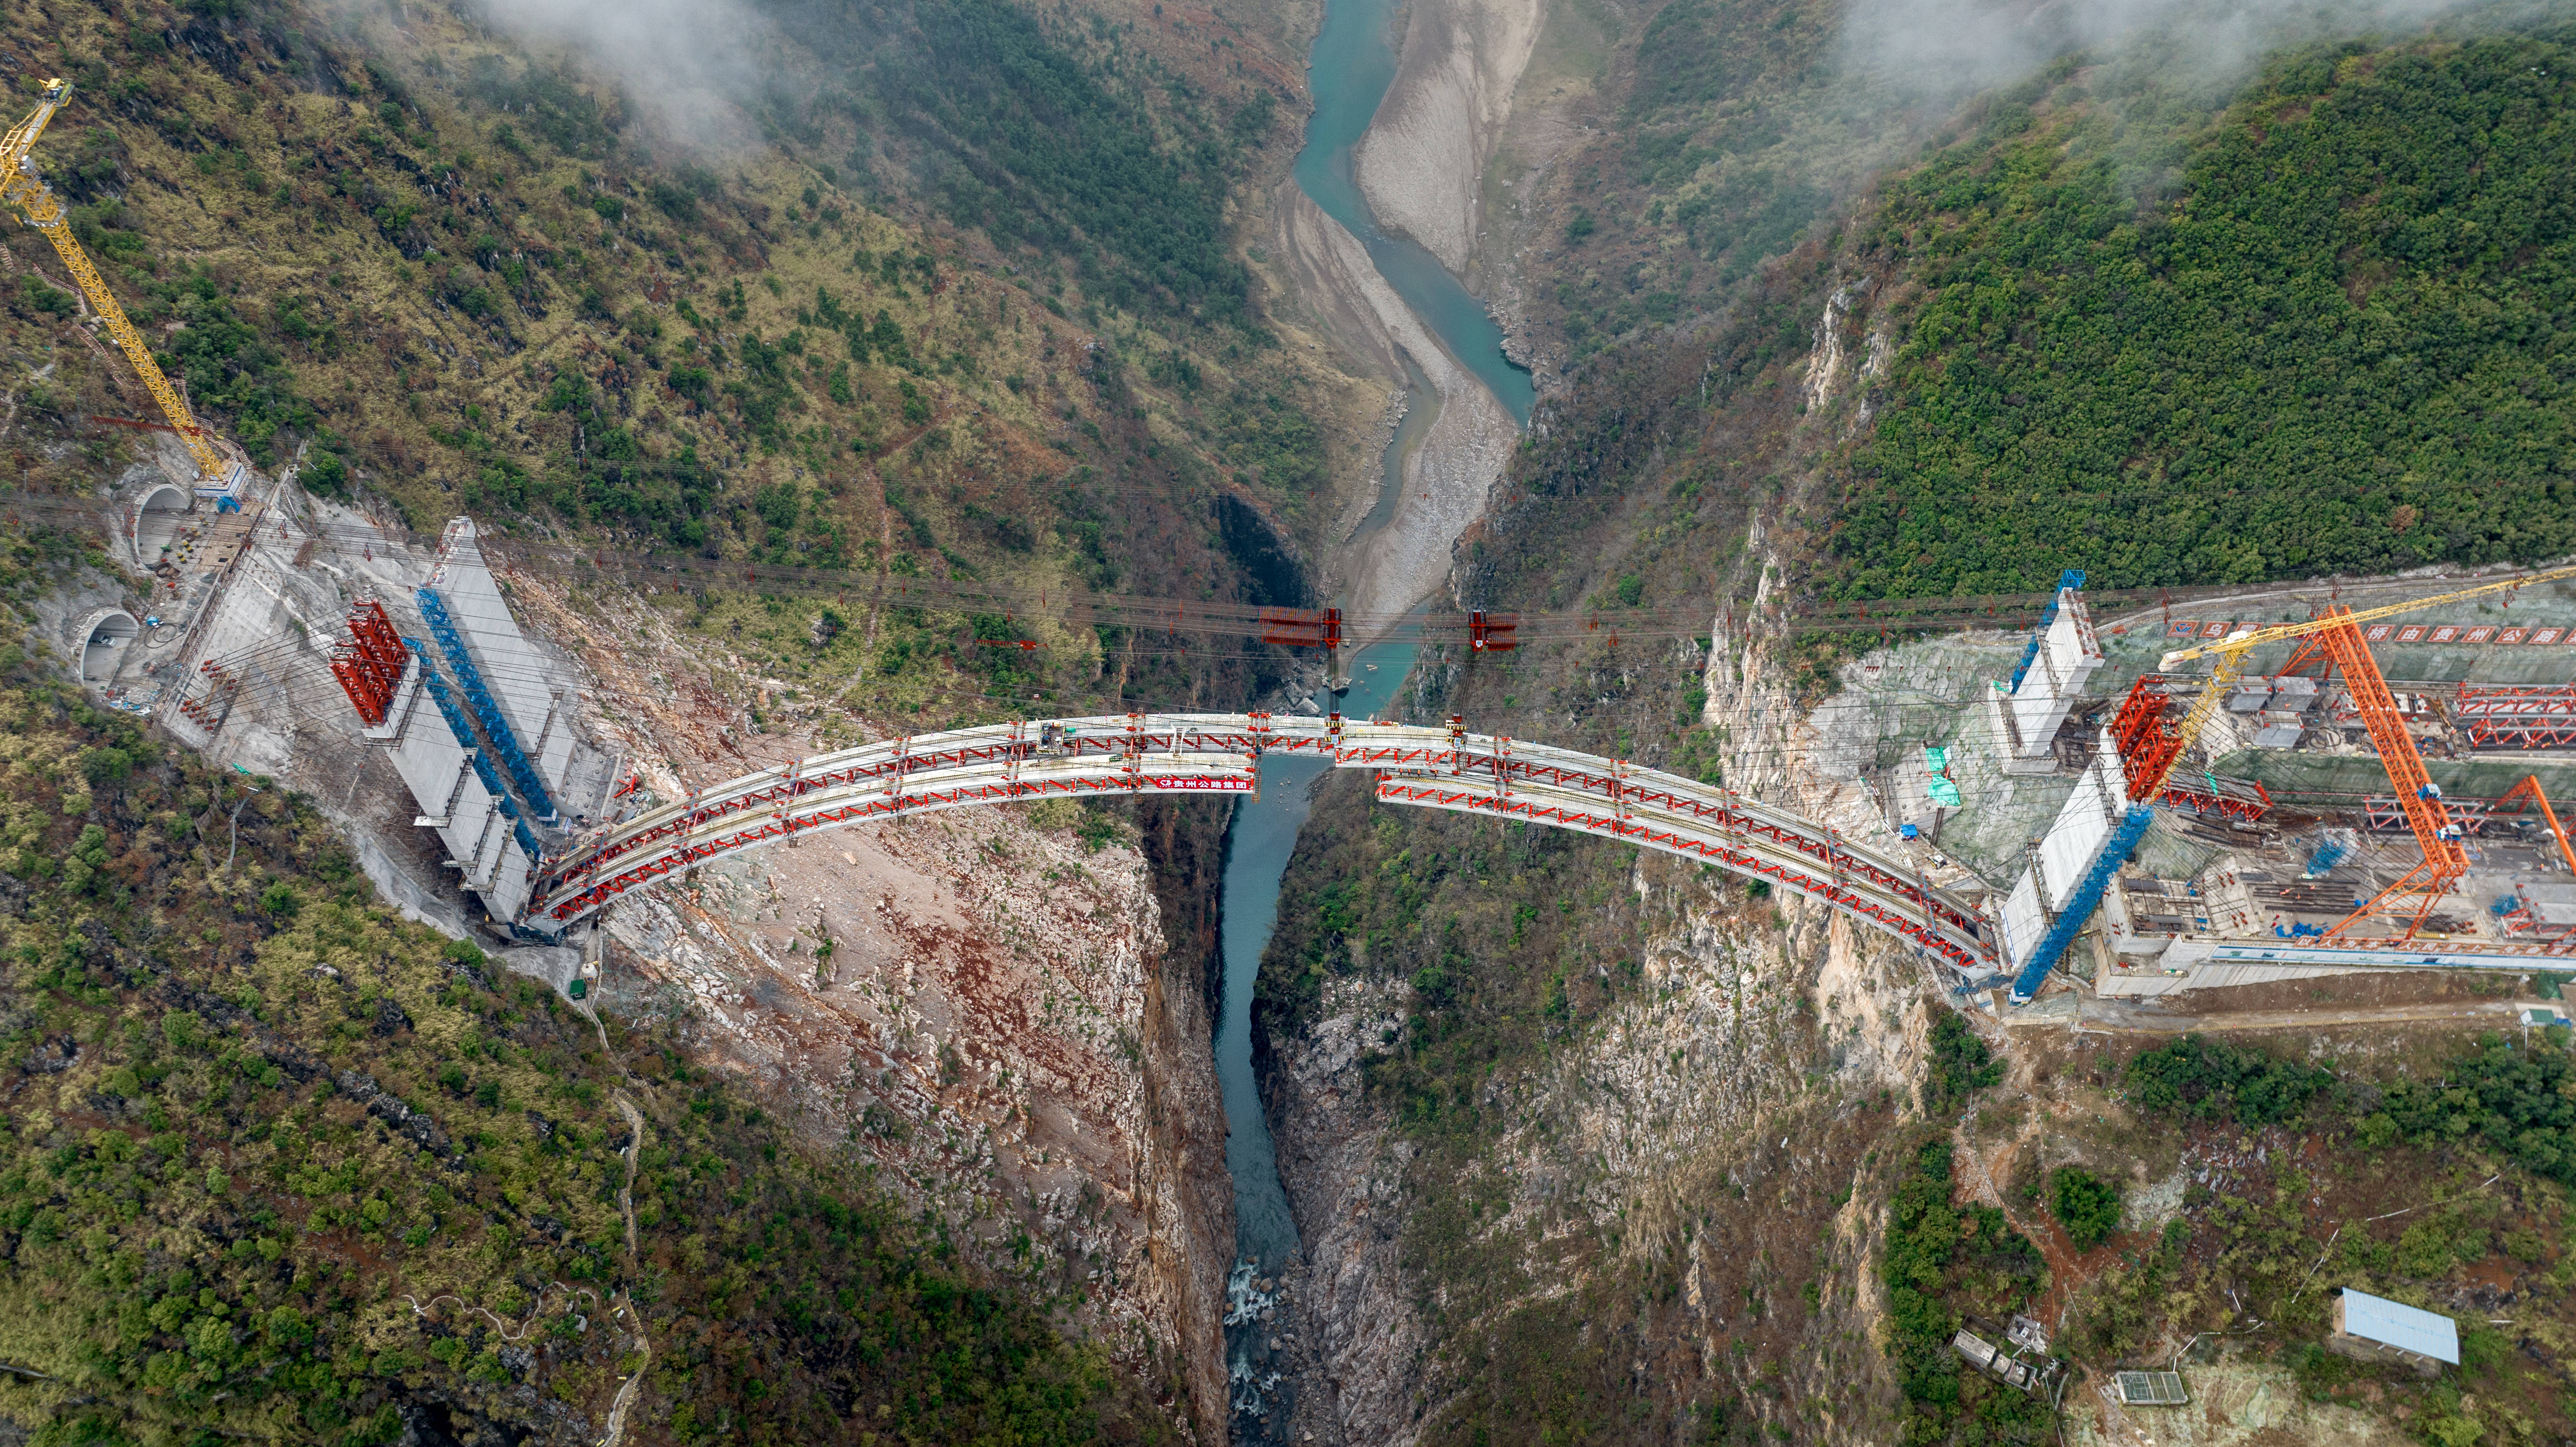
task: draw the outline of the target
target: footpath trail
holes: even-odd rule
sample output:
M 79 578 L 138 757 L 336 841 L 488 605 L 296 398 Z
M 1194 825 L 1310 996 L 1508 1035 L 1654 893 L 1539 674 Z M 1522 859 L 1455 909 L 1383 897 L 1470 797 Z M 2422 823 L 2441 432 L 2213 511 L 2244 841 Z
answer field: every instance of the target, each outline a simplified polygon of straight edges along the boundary
M 631 1371 L 625 1374 L 612 1406 L 600 1447 L 621 1447 L 628 1417 L 649 1369 L 651 1350 L 638 1308 L 633 1301 L 630 1289 L 611 1296 L 610 1322 L 623 1322 L 631 1333 L 636 1360 Z M 646 1121 L 640 1109 L 624 1090 L 611 1092 L 611 1103 L 630 1128 L 630 1141 L 624 1152 L 627 1170 L 617 1198 L 625 1231 L 625 1262 L 628 1280 L 633 1281 L 637 1265 L 638 1237 L 632 1195 L 646 1133 Z M 623 1069 L 622 1060 L 609 1041 L 604 1024 L 591 1000 L 574 1001 L 575 1008 L 592 1022 L 599 1035 L 603 1053 Z
M 650 1359 L 650 1346 L 629 1291 L 613 1299 L 612 1320 L 625 1321 L 632 1333 L 637 1359 L 612 1404 L 602 1447 L 622 1447 L 622 1438 L 629 1412 L 645 1379 Z M 624 1220 L 626 1263 L 630 1282 L 636 1266 L 637 1232 L 632 1201 L 632 1189 L 638 1168 L 646 1127 L 643 1115 L 634 1102 L 621 1091 L 612 1094 L 612 1103 L 630 1127 L 630 1141 L 626 1151 L 626 1175 L 617 1200 Z

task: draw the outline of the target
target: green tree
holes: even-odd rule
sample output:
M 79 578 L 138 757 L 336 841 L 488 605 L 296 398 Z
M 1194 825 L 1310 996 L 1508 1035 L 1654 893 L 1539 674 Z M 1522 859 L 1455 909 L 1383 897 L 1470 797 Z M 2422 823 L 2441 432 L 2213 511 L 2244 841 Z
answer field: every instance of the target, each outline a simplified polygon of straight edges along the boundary
M 2048 1177 L 2047 1199 L 2050 1210 L 2078 1250 L 2088 1250 L 2109 1239 L 2118 1230 L 2122 1214 L 2121 1197 L 2116 1185 L 2102 1180 L 2082 1168 L 2070 1165 L 2057 1168 Z

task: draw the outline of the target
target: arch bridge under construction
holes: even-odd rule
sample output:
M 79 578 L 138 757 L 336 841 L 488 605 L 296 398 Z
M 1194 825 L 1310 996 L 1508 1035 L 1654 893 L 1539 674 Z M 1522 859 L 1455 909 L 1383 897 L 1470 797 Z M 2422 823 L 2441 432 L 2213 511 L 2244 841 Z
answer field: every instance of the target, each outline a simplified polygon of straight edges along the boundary
M 1844 838 L 1831 827 L 1715 787 L 1624 761 L 1466 730 L 1460 721 L 1434 726 L 1255 713 L 1110 715 L 999 724 L 882 741 L 749 774 L 590 834 L 541 870 L 521 920 L 546 932 L 561 930 L 627 894 L 714 859 L 821 830 L 965 806 L 1069 798 L 1251 792 L 1264 753 L 1309 757 L 1376 774 L 1376 798 L 1389 802 L 1472 813 L 1617 839 L 1712 865 L 1824 902 L 1974 975 L 1999 969 L 1988 923 L 1975 905 L 1931 884 L 1915 864 Z
M 577 775 L 573 694 L 547 677 L 483 560 L 474 524 L 455 519 L 408 607 L 361 602 L 330 664 L 370 743 L 386 748 L 467 889 L 498 923 L 551 939 L 622 898 L 731 855 L 834 828 L 967 806 L 1157 794 L 1241 794 L 1256 789 L 1264 755 L 1308 758 L 1372 774 L 1377 799 L 1570 830 L 1690 859 L 1817 902 L 1904 941 L 1972 987 L 2010 980 L 2014 1002 L 2028 1003 L 2100 918 L 2109 953 L 2134 984 L 2137 958 L 2171 978 L 2205 963 L 2297 974 L 2371 967 L 2543 968 L 2576 950 L 2549 880 L 2516 880 L 2518 913 L 2460 907 L 2480 878 L 2386 881 L 2317 859 L 2293 886 L 2224 859 L 2176 899 L 2162 882 L 2122 875 L 2161 807 L 2179 809 L 2168 776 L 2233 673 L 2222 667 L 2175 727 L 2165 679 L 2145 677 L 2072 763 L 2057 746 L 2104 655 L 2074 572 L 2067 575 L 2007 682 L 1992 683 L 1984 733 L 2005 774 L 2059 774 L 2068 790 L 2008 887 L 1946 865 L 1901 819 L 1873 840 L 1736 791 L 1617 759 L 1468 729 L 1329 716 L 1142 712 L 1018 721 L 889 739 L 780 764 L 598 823 L 559 804 Z M 2427 782 L 2412 811 L 2441 816 L 2417 834 L 2450 851 L 2479 822 L 2452 813 Z M 2409 889 L 2425 898 L 2407 921 L 2382 923 L 2368 898 Z M 2369 616 L 2334 612 L 2322 622 L 2269 630 L 2287 637 L 2332 628 L 2353 634 Z M 2376 679 L 2364 641 L 2343 640 L 2356 690 Z M 2238 894 L 2297 892 L 2268 922 Z M 2384 757 L 2413 758 L 2410 741 L 2373 726 Z M 2217 645 L 2236 657 L 2265 635 L 2236 632 Z M 2339 917 L 2332 926 L 2299 921 L 2300 910 Z M 2576 851 L 2558 831 L 2559 854 L 2576 869 Z

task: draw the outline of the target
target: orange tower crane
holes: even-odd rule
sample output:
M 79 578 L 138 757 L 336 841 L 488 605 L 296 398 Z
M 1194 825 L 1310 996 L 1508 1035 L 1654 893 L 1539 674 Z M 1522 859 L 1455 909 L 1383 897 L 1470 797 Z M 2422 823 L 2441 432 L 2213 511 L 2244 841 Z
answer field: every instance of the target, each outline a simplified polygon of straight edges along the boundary
M 2275 641 L 2301 640 L 2300 656 L 2310 655 L 2309 639 L 2345 674 L 2347 689 L 2389 774 L 2424 858 L 2416 867 L 2326 932 L 2336 937 L 2365 918 L 2383 915 L 2403 925 L 2403 938 L 2414 938 L 2435 904 L 2468 869 L 2459 826 L 2447 812 L 2360 629 L 2364 623 L 2540 583 L 2576 577 L 2576 565 L 2544 570 L 2428 598 L 2356 611 L 2336 603 L 2306 622 L 2245 631 L 2212 643 L 2167 654 L 2160 665 L 2168 672 L 2179 663 L 2214 654 L 2214 669 L 2177 728 L 2167 734 L 2134 720 L 2137 735 L 2160 743 L 2130 775 L 2131 797 L 2143 800 L 2159 797 L 2184 748 L 2197 741 L 2253 649 Z
M 2413 938 L 2434 906 L 2466 874 L 2468 863 L 2460 826 L 2452 820 L 2423 763 L 2421 756 L 2350 608 L 2332 603 L 2325 611 L 2327 626 L 2317 635 L 2333 664 L 2344 672 L 2346 687 L 2388 774 L 2422 852 L 2420 863 L 2326 932 L 2331 938 L 2364 918 L 2382 914 L 2404 924 L 2405 938 Z
M 187 447 L 199 471 L 194 490 L 202 496 L 235 496 L 246 474 L 244 463 L 221 455 L 197 423 L 77 241 L 61 205 L 31 167 L 32 150 L 54 115 L 69 98 L 71 88 L 67 80 L 49 79 L 36 111 L 0 138 L 0 198 L 47 236 L 93 311 L 98 314 L 167 417 L 171 428 Z

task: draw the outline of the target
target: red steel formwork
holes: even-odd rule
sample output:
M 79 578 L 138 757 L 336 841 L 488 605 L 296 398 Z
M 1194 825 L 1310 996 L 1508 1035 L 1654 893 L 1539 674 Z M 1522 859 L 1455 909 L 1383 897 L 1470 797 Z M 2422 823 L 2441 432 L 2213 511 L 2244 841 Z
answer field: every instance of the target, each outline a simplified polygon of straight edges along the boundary
M 2166 716 L 2169 705 L 2175 701 L 2163 688 L 2168 681 L 2163 675 L 2147 674 L 2138 678 L 2113 719 L 2110 729 L 2132 800 L 2144 800 L 2166 776 L 2172 762 L 2181 752 L 2185 743 Z
M 353 606 L 348 622 L 351 638 L 336 646 L 329 666 L 366 726 L 383 726 L 408 662 L 408 651 L 379 602 L 372 600 Z
M 2170 807 L 2197 813 L 2259 823 L 2270 811 L 2274 802 L 2261 782 L 2228 778 L 2207 779 L 2179 776 L 2169 781 L 2163 795 L 2163 802 Z
M 208 660 L 200 664 L 201 674 L 209 680 L 208 692 L 193 698 L 182 697 L 178 707 L 180 713 L 210 732 L 220 728 L 228 715 L 230 705 L 241 688 L 241 679 L 216 660 Z
M 2398 797 L 2373 795 L 2363 801 L 2362 826 L 2375 832 L 2394 833 L 2410 829 L 2414 826 Z M 2483 832 L 2500 800 L 2445 795 L 2442 802 L 2447 815 L 2453 824 L 2468 835 Z
M 2576 684 L 2545 686 L 2474 686 L 2463 682 L 2452 705 L 2452 716 L 2472 749 L 2525 751 L 2576 748 Z

